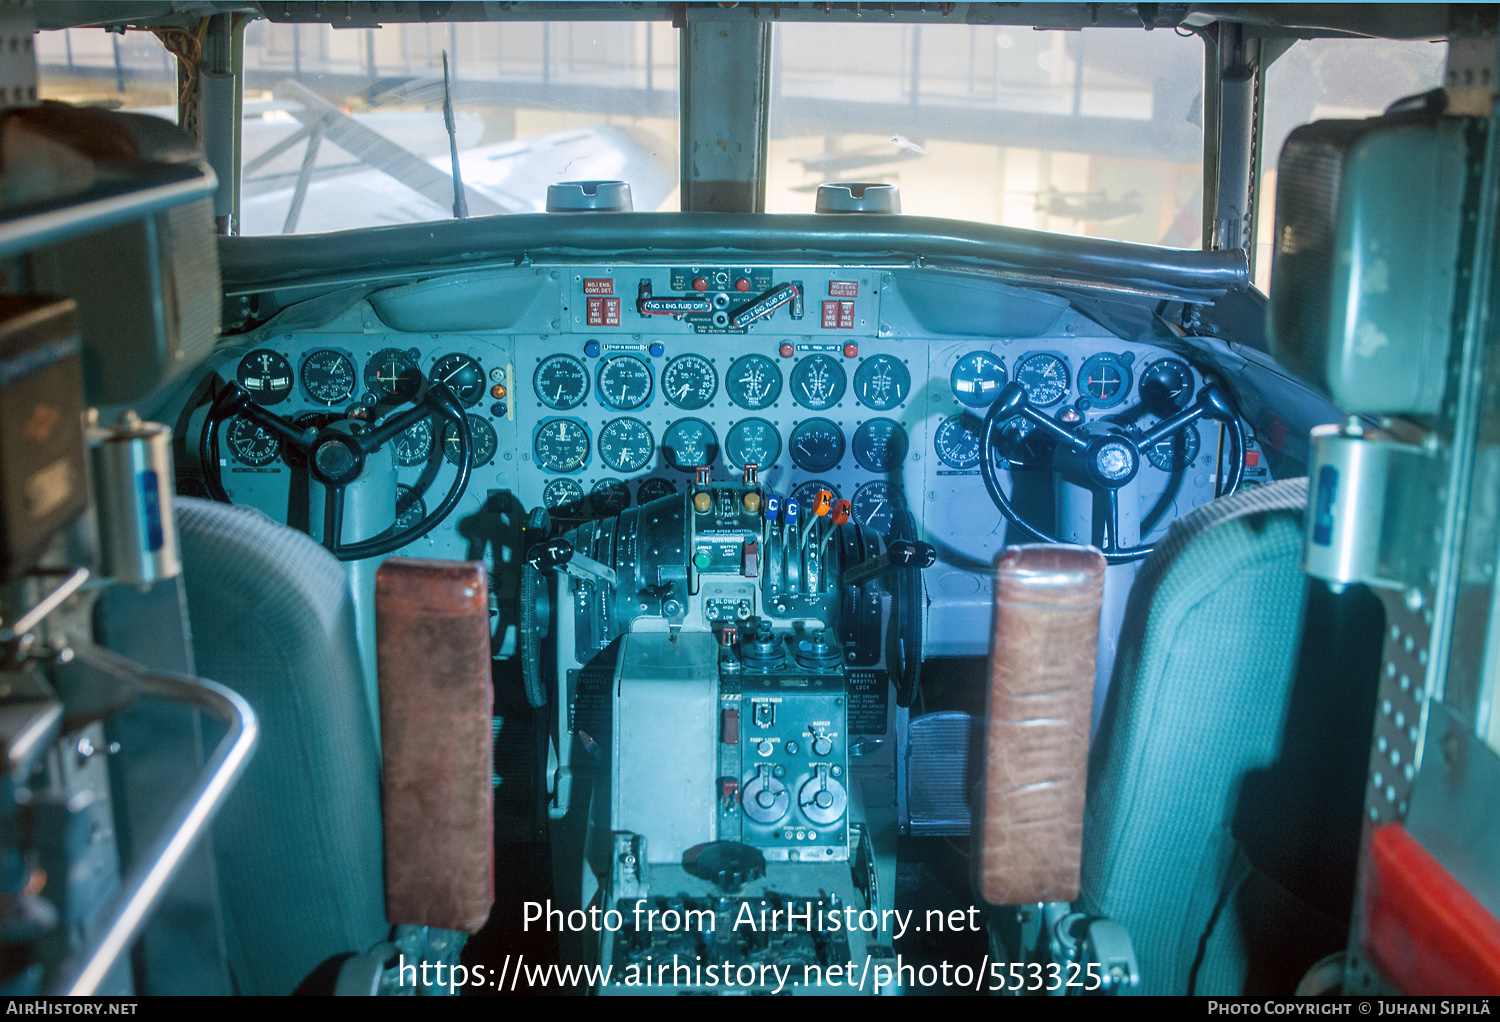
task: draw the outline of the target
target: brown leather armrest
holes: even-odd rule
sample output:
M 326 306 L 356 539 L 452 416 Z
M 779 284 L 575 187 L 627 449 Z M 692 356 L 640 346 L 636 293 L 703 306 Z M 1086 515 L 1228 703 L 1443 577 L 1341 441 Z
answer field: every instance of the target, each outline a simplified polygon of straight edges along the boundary
M 1007 547 L 997 561 L 986 720 L 984 782 L 978 863 L 980 895 L 989 903 L 999 905 L 1074 900 L 1078 894 L 1091 706 L 1105 562 L 1098 549 L 1054 544 Z
M 378 569 L 376 581 L 376 622 L 381 725 L 386 902 L 388 922 L 477 932 L 487 919 L 494 899 L 493 808 L 491 778 L 492 695 L 488 589 L 485 569 L 481 563 L 390 558 Z

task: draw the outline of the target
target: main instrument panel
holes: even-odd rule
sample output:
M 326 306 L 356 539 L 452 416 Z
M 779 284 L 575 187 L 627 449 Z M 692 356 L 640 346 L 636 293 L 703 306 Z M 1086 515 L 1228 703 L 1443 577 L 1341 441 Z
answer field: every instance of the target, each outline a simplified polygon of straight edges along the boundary
M 984 412 L 1006 382 L 1019 382 L 1033 405 L 1067 427 L 1108 416 L 1142 430 L 1186 405 L 1206 378 L 1184 352 L 1121 339 L 1063 302 L 1024 307 L 1016 319 L 953 314 L 967 300 L 982 309 L 1000 291 L 1015 307 L 1028 293 L 983 279 L 929 286 L 935 273 L 908 267 L 551 266 L 488 269 L 525 308 L 494 307 L 487 330 L 483 308 L 433 317 L 463 329 L 419 330 L 445 277 L 408 285 L 356 305 L 319 327 L 279 333 L 265 327 L 218 370 L 279 414 L 306 425 L 349 413 L 373 419 L 407 406 L 430 380 L 446 383 L 469 411 L 474 474 L 459 510 L 405 553 L 430 557 L 482 557 L 483 519 L 507 493 L 525 509 L 544 504 L 561 524 L 608 516 L 682 489 L 705 465 L 716 478 L 742 475 L 752 465 L 766 488 L 810 505 L 820 489 L 851 501 L 853 520 L 885 534 L 897 509 L 911 509 L 921 534 L 941 552 L 926 581 L 935 612 L 951 603 L 951 626 L 930 630 L 939 654 L 983 652 L 989 601 L 988 565 L 1006 541 L 1006 526 L 979 478 L 980 432 Z M 1160 537 L 1174 518 L 1214 498 L 1224 447 L 1218 424 L 1204 420 L 1164 439 L 1148 453 L 1139 509 L 1142 542 Z M 291 465 L 277 438 L 247 420 L 234 420 L 225 433 L 222 474 L 230 497 L 288 521 Z M 460 453 L 456 430 L 426 419 L 396 441 L 400 478 L 397 513 L 403 523 L 421 519 L 429 495 L 445 493 Z M 1000 448 L 1020 504 L 1049 515 L 1051 439 L 1019 417 L 1004 426 Z M 1254 443 L 1247 450 L 1247 481 L 1268 478 Z

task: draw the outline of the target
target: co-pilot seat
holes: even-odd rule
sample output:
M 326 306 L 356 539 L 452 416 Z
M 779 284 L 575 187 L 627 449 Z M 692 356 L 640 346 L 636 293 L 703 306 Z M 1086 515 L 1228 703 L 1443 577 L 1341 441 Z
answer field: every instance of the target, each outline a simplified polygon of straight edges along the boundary
M 334 956 L 367 950 L 388 936 L 383 885 L 379 755 L 355 640 L 354 607 L 341 563 L 309 537 L 278 524 L 254 509 L 180 497 L 175 503 L 196 662 L 199 672 L 234 689 L 250 702 L 263 724 L 260 746 L 240 782 L 214 821 L 213 838 L 232 977 L 240 994 L 291 994 L 316 967 Z

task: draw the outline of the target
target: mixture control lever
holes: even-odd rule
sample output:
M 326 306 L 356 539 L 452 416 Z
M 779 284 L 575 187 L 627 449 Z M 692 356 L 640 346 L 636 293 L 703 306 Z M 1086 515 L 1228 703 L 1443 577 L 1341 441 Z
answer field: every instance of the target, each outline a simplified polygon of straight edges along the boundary
M 618 583 L 618 577 L 614 570 L 601 562 L 576 552 L 567 540 L 560 538 L 552 538 L 529 547 L 526 554 L 526 562 L 539 571 L 560 570 L 577 579 L 593 583 L 601 583 L 614 589 Z
M 932 566 L 936 560 L 936 549 L 932 546 L 921 541 L 895 540 L 890 542 L 885 553 L 857 565 L 843 574 L 842 584 L 854 586 L 885 575 L 900 568 L 909 567 L 924 568 Z

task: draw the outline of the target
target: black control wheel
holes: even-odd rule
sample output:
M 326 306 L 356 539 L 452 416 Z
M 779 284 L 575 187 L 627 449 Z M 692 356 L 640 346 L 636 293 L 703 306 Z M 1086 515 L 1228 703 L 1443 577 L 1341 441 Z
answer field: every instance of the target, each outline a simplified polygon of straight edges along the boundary
M 222 389 L 212 404 L 200 438 L 199 452 L 206 490 L 213 499 L 233 503 L 224 489 L 220 465 L 219 434 L 221 424 L 237 415 L 260 425 L 296 451 L 305 460 L 310 476 L 325 487 L 323 545 L 340 561 L 359 560 L 391 552 L 429 533 L 455 509 L 469 483 L 474 442 L 462 404 L 446 385 L 433 382 L 410 408 L 365 432 L 354 434 L 333 429 L 331 425 L 302 427 L 265 409 L 239 384 L 231 381 Z M 374 538 L 352 543 L 341 542 L 345 488 L 360 477 L 368 457 L 415 423 L 434 414 L 458 428 L 460 452 L 455 478 L 443 500 L 417 523 Z
M 521 662 L 523 684 L 528 702 L 534 709 L 548 705 L 547 690 L 542 678 L 540 637 L 545 623 L 538 620 L 537 587 L 547 584 L 538 565 L 532 563 L 529 558 L 522 558 L 518 596 L 517 646 Z M 523 534 L 521 549 L 525 552 L 548 538 L 551 527 L 550 517 L 545 507 L 537 507 L 530 512 Z
M 1095 434 L 1075 433 L 1032 406 L 1021 384 L 1012 381 L 1001 389 L 985 417 L 981 440 L 980 472 L 992 500 L 1006 519 L 1041 542 L 1061 545 L 1062 541 L 1021 518 L 998 483 L 997 445 L 1003 425 L 1019 415 L 1058 441 L 1052 467 L 1068 480 L 1093 492 L 1095 521 L 1103 521 L 1101 549 L 1108 563 L 1115 564 L 1144 559 L 1154 550 L 1151 543 L 1122 548 L 1118 542 L 1118 491 L 1135 477 L 1152 447 L 1204 417 L 1218 421 L 1227 426 L 1232 440 L 1230 478 L 1217 496 L 1226 496 L 1238 490 L 1243 474 L 1245 443 L 1244 429 L 1225 392 L 1215 383 L 1202 388 L 1192 403 L 1138 435 L 1115 429 Z

